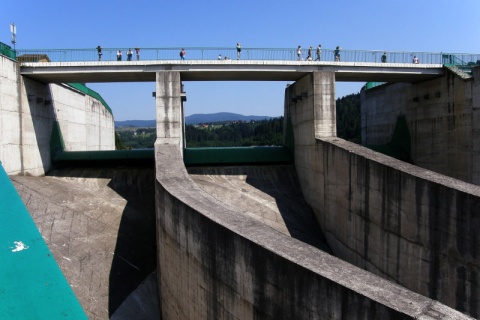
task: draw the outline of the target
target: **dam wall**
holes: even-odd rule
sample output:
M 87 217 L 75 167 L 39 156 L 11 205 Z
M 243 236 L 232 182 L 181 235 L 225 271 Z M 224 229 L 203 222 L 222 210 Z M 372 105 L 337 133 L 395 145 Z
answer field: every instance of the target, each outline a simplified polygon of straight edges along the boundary
M 18 62 L 0 55 L 0 157 L 6 172 L 10 175 L 32 175 L 37 176 L 45 174 L 51 167 L 51 153 L 50 144 L 54 123 L 58 123 L 62 133 L 65 150 L 70 151 L 105 150 L 115 150 L 114 125 L 114 117 L 99 100 L 77 89 L 65 84 L 45 84 L 20 76 Z
M 182 157 L 177 144 L 156 143 L 156 192 L 158 271 L 158 285 L 163 319 L 422 319 L 471 319 L 454 310 L 341 260 L 305 243 L 286 235 L 218 200 L 198 187 L 189 176 L 182 162 Z
M 229 204 L 228 200 L 221 201 L 203 190 L 190 177 L 183 163 L 181 131 L 175 123 L 181 123 L 181 100 L 174 98 L 179 95 L 180 79 L 179 72 L 167 72 L 157 74 L 157 94 L 160 87 L 165 89 L 157 98 L 157 107 L 168 111 L 157 110 L 157 136 L 155 145 L 156 177 L 155 193 L 157 224 L 157 259 L 158 289 L 163 319 L 436 319 L 471 319 L 457 311 L 352 265 L 275 229 Z M 306 76 L 304 83 L 308 83 L 313 77 L 318 85 L 327 91 L 319 91 L 307 86 L 308 92 L 301 91 L 300 96 L 320 98 L 315 105 L 316 112 L 329 115 L 330 120 L 324 122 L 332 124 L 331 106 L 321 107 L 318 101 L 334 99 L 333 72 Z M 327 126 L 322 133 L 326 136 L 331 135 L 335 128 Z M 310 127 L 301 132 L 315 132 Z M 309 116 L 308 111 L 304 116 L 305 121 Z
M 480 184 L 480 125 L 480 68 L 475 67 L 470 77 L 447 70 L 445 76 L 431 80 L 414 83 L 395 83 L 378 86 L 361 92 L 362 145 L 379 145 L 386 144 L 390 141 L 398 116 L 405 116 L 411 136 L 411 156 L 413 163 L 421 167 L 471 183 Z
M 418 293 L 439 301 L 462 312 L 478 317 L 480 313 L 480 291 L 478 278 L 480 269 L 480 215 L 480 187 L 406 163 L 332 136 L 324 136 L 314 128 L 315 119 L 325 117 L 316 105 L 322 101 L 330 101 L 331 91 L 319 78 L 325 79 L 329 75 L 317 76 L 313 74 L 304 77 L 286 89 L 286 113 L 292 121 L 295 144 L 295 163 L 305 199 L 311 206 L 335 256 Z M 296 100 L 291 98 L 304 91 L 314 91 L 308 99 Z M 336 107 L 332 102 L 331 109 Z

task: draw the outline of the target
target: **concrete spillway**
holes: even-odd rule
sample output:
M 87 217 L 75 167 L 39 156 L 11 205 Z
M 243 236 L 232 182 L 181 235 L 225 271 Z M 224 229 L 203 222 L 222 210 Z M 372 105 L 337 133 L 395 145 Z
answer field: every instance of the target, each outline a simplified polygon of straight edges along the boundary
M 313 211 L 304 200 L 294 166 L 288 165 L 280 166 L 221 167 L 201 168 L 187 168 L 189 174 L 199 187 L 222 202 L 233 207 L 238 211 L 250 216 L 283 233 L 325 251 L 331 252 L 315 219 Z
M 154 182 L 155 177 L 153 167 L 74 168 L 68 167 L 54 170 L 44 177 L 10 176 L 61 269 L 90 319 L 107 319 L 122 307 L 122 312 L 127 312 L 136 306 L 122 306 L 127 298 L 156 267 L 156 247 Z M 294 166 L 277 166 L 188 168 L 190 175 L 200 188 L 227 204 L 284 234 L 298 239 L 323 250 L 329 250 L 314 219 L 313 213 L 303 199 Z
M 156 267 L 154 189 L 154 168 L 126 167 L 122 168 L 65 168 L 54 170 L 44 177 L 11 176 L 14 185 L 21 196 L 43 237 L 85 311 L 89 319 L 108 319 L 128 296 Z

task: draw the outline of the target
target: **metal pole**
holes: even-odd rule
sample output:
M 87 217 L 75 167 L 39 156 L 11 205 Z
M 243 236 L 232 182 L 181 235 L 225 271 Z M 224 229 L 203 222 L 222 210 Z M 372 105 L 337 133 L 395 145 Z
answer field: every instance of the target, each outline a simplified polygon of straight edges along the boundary
M 16 46 L 15 48 L 16 42 L 16 27 L 14 23 L 12 22 L 10 25 L 10 30 L 12 34 L 12 39 L 11 41 L 14 46 L 14 50 L 16 53 Z

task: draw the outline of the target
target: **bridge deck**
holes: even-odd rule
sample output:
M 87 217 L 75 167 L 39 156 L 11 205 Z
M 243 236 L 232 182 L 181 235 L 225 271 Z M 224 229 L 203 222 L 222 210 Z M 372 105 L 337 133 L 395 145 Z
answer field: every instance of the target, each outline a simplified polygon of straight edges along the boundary
M 413 82 L 429 79 L 444 75 L 443 64 L 382 63 L 368 62 L 297 61 L 270 61 L 250 60 L 246 61 L 228 60 L 188 60 L 182 61 L 174 60 L 150 61 L 100 61 L 78 62 L 23 62 L 20 69 L 21 75 L 46 83 L 58 83 L 79 82 L 83 83 L 102 82 L 146 82 L 155 81 L 155 73 L 161 71 L 180 71 L 182 81 L 296 81 L 308 73 L 316 71 L 326 71 L 335 72 L 337 81 L 352 81 Z

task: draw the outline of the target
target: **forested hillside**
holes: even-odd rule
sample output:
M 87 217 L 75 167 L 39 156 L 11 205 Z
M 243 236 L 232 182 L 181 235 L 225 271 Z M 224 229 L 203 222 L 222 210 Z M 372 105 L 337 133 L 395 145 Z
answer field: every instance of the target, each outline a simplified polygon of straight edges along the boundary
M 360 95 L 359 93 L 355 94 L 351 94 L 338 99 L 337 98 L 336 105 L 337 133 L 337 136 L 343 139 L 357 143 L 361 143 L 361 126 Z
M 282 145 L 283 141 L 283 117 L 278 117 L 267 120 L 255 121 L 228 121 L 190 125 L 185 126 L 186 141 L 189 148 L 202 147 L 227 147 L 250 146 L 259 146 Z M 337 136 L 356 143 L 360 143 L 360 94 L 353 94 L 337 99 L 336 104 L 337 128 Z M 130 149 L 153 148 L 156 136 L 156 128 L 121 127 L 116 129 L 116 141 L 117 149 Z

